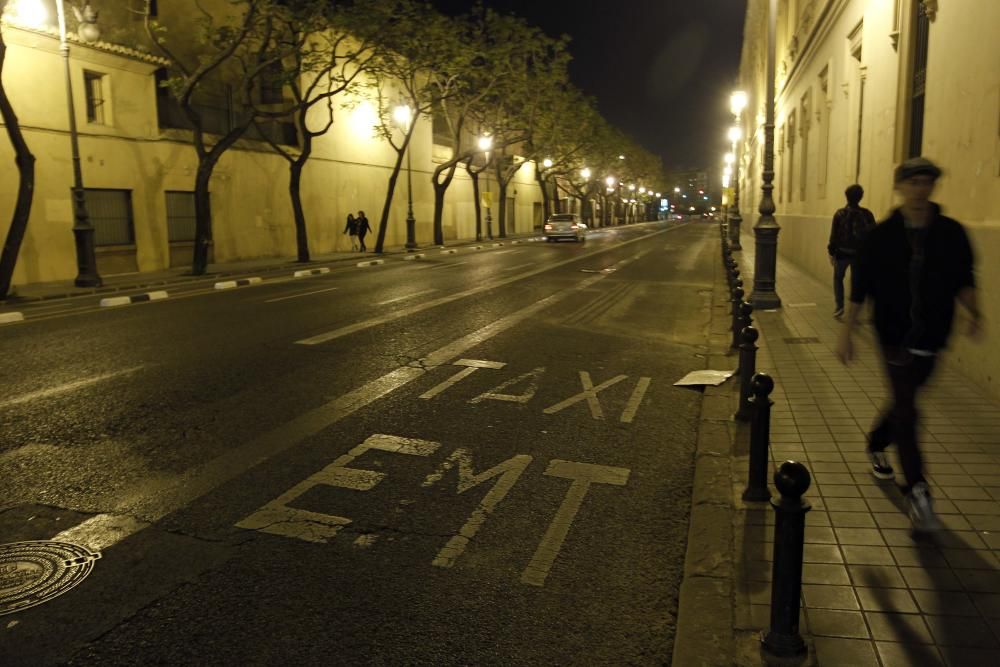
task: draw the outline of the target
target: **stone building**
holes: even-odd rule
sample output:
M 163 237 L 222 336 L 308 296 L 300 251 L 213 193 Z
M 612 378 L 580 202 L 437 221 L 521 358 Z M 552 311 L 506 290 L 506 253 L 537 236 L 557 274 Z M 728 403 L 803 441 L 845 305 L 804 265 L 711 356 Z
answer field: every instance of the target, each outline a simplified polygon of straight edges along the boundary
M 101 37 L 90 44 L 77 37 L 74 17 L 69 20 L 70 65 L 83 175 L 89 213 L 95 229 L 99 273 L 106 275 L 190 265 L 194 229 L 193 191 L 197 156 L 167 92 L 158 85 L 168 65 L 147 42 L 135 9 L 143 3 L 130 0 L 98 8 Z M 36 186 L 30 220 L 14 275 L 13 285 L 71 279 L 77 275 L 70 189 L 73 183 L 66 88 L 53 0 L 33 0 L 45 9 L 30 22 L 9 14 L 2 30 L 8 49 L 2 78 L 36 162 Z M 363 209 L 376 227 L 396 153 L 372 131 L 376 113 L 371 100 L 355 99 L 350 109 L 338 102 L 331 131 L 315 140 L 313 155 L 305 168 L 301 191 L 313 254 L 350 250 L 350 240 L 342 233 L 347 214 Z M 287 162 L 251 132 L 223 155 L 210 183 L 214 262 L 261 257 L 294 257 L 296 248 Z M 419 119 L 410 147 L 417 243 L 432 241 L 433 195 L 431 172 L 450 153 L 435 144 L 431 120 Z M 540 223 L 541 197 L 530 162 L 517 173 L 508 192 L 507 233 L 524 233 Z M 445 241 L 475 237 L 475 224 L 471 182 L 460 168 L 447 194 L 443 226 Z M 5 238 L 16 196 L 18 180 L 11 147 L 6 139 L 0 140 L 0 238 Z M 160 19 L 169 25 L 170 46 L 180 49 L 195 30 L 182 18 L 195 15 L 189 0 L 160 3 L 160 12 L 178 10 Z M 407 195 L 405 166 L 394 195 L 385 246 L 404 244 Z M 295 130 L 279 123 L 268 129 L 291 150 L 296 150 Z M 229 101 L 221 88 L 214 106 L 220 128 L 226 122 Z
M 778 238 L 779 261 L 790 261 L 827 283 L 832 275 L 825 250 L 833 211 L 844 205 L 843 191 L 849 184 L 860 183 L 866 191 L 864 204 L 881 220 L 895 204 L 893 166 L 915 154 L 929 157 L 945 169 L 934 196 L 948 214 L 966 224 L 976 251 L 981 303 L 988 325 L 988 343 L 976 345 L 956 335 L 950 355 L 967 375 L 1000 397 L 1000 351 L 994 343 L 1000 333 L 1000 212 L 1000 43 L 996 38 L 1000 17 L 1000 2 L 981 0 L 777 0 L 774 196 L 781 231 Z M 768 0 L 748 0 L 739 83 L 749 94 L 749 104 L 742 117 L 745 138 L 738 151 L 743 231 L 747 236 L 758 216 L 764 144 Z

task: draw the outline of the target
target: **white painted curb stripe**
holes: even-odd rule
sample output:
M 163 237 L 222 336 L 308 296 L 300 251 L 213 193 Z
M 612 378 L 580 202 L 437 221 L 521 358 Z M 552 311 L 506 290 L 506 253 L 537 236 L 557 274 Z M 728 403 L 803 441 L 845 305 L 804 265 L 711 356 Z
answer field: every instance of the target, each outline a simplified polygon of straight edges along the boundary
M 103 298 L 100 302 L 100 307 L 110 307 L 164 299 L 168 298 L 168 292 L 164 291 L 155 291 L 153 292 L 129 296 L 111 297 Z
M 384 264 L 384 260 L 380 259 L 374 260 L 365 261 L 357 263 L 357 267 L 365 267 Z
M 219 282 L 215 283 L 214 288 L 217 289 L 227 289 L 254 284 L 258 284 L 262 282 L 262 278 L 258 277 L 249 278 Z
M 495 243 L 491 244 L 491 247 L 500 247 L 504 245 L 503 243 Z
M 425 257 L 425 254 L 421 253 L 417 253 L 419 254 L 415 254 L 404 256 L 403 260 L 412 260 L 421 259 Z
M 11 323 L 24 320 L 23 314 L 19 312 L 0 313 L 0 324 Z
M 454 249 L 447 249 L 441 251 L 441 254 L 455 254 L 457 251 Z
M 482 246 L 481 245 L 471 246 L 471 250 L 481 250 L 482 248 Z
M 312 269 L 300 270 L 294 272 L 293 277 L 297 278 L 302 277 L 325 274 L 330 272 L 330 269 L 326 267 Z

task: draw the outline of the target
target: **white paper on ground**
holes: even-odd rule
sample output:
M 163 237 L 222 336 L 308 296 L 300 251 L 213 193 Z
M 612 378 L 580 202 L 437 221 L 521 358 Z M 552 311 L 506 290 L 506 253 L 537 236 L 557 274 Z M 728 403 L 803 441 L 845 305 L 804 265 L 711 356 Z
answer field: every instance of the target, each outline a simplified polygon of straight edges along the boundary
M 724 382 L 733 375 L 735 371 L 705 370 L 698 370 L 689 373 L 675 383 L 674 386 L 682 386 L 705 385 L 718 386 Z

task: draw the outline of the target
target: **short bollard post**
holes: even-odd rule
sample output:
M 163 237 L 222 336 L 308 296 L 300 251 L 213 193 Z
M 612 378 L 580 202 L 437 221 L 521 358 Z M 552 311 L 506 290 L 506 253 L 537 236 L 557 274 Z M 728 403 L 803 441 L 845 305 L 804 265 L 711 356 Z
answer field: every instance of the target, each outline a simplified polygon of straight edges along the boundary
M 731 330 L 733 333 L 733 340 L 731 341 L 731 345 L 734 349 L 738 344 L 736 340 L 736 332 L 738 331 L 739 321 L 739 305 L 743 300 L 744 292 L 741 286 L 733 287 L 732 293 L 731 314 L 732 321 L 731 324 Z
M 771 503 L 775 511 L 775 522 L 770 619 L 770 627 L 762 636 L 763 647 L 771 654 L 782 657 L 799 655 L 806 651 L 806 646 L 799 632 L 799 623 L 804 544 L 805 515 L 811 508 L 810 504 L 801 498 L 809 487 L 811 479 L 808 469 L 800 463 L 786 460 L 774 475 L 774 482 L 781 495 L 779 499 L 773 499 Z
M 752 413 L 748 474 L 748 484 L 742 495 L 743 501 L 756 502 L 768 501 L 771 496 L 767 483 L 769 440 L 770 409 L 773 402 L 768 398 L 774 387 L 773 379 L 765 373 L 756 373 L 751 382 L 753 396 L 749 399 L 752 403 Z
M 742 332 L 744 328 L 751 325 L 752 321 L 750 314 L 752 311 L 752 306 L 747 302 L 742 300 L 735 304 L 735 314 L 733 322 L 732 338 L 731 347 L 735 349 L 740 349 L 742 338 Z M 742 371 L 739 367 L 736 372 L 738 374 Z
M 754 309 L 751 303 L 744 301 L 740 304 L 740 314 L 743 327 L 752 326 L 753 322 L 752 315 Z
M 741 332 L 741 338 L 739 362 L 740 382 L 740 392 L 739 407 L 735 415 L 736 420 L 749 421 L 753 414 L 753 405 L 751 401 L 751 384 L 755 369 L 756 352 L 758 348 L 755 344 L 759 335 L 756 329 L 752 326 L 745 326 Z

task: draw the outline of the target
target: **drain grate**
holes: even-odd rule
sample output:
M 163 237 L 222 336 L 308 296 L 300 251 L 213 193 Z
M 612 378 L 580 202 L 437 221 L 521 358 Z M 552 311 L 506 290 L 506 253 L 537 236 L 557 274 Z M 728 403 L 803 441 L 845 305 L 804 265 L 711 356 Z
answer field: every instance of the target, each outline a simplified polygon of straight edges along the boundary
M 820 342 L 818 338 L 814 337 L 788 337 L 781 339 L 787 344 L 811 344 Z
M 44 541 L 27 541 L 0 545 L 0 615 L 8 614 L 39 605 L 66 592 L 74 587 L 91 573 L 94 561 L 100 558 L 100 553 L 93 553 L 82 547 L 71 543 Z

